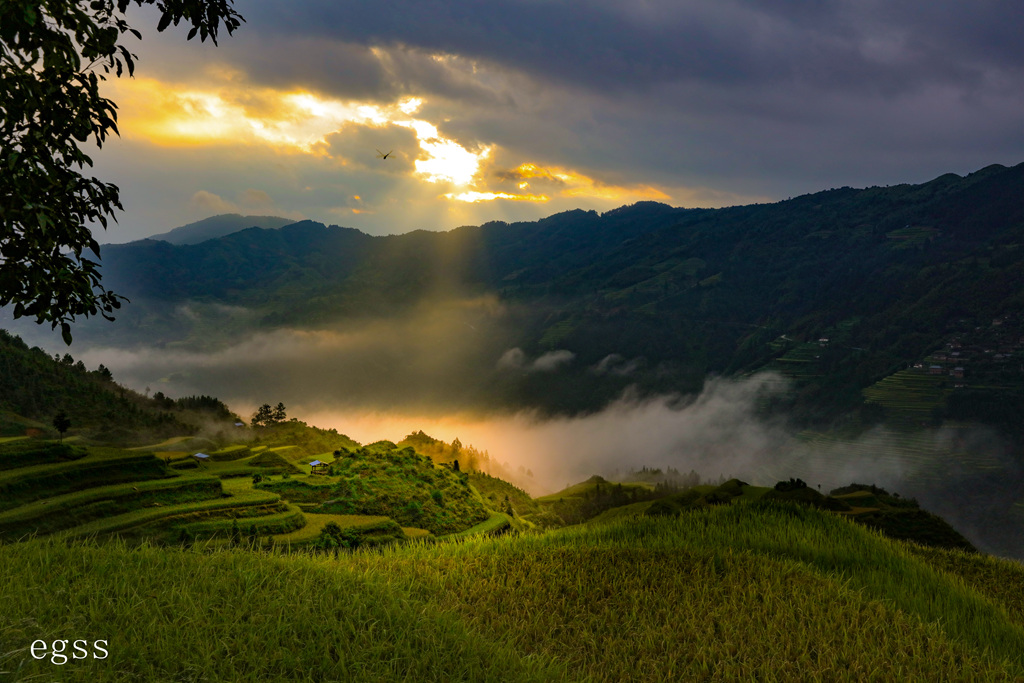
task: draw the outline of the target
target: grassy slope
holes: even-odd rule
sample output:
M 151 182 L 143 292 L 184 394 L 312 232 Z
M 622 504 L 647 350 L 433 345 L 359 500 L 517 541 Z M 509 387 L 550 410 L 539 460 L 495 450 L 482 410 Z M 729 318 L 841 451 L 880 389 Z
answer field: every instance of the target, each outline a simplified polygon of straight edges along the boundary
M 188 553 L 117 547 L 80 547 L 42 542 L 0 547 L 0 575 L 16 579 L 0 585 L 0 598 L 7 607 L 0 619 L 0 668 L 52 675 L 52 664 L 31 661 L 24 649 L 34 638 L 77 637 L 110 638 L 111 659 L 75 663 L 75 680 L 189 679 L 238 680 L 676 680 L 1018 680 L 1024 676 L 1024 622 L 1019 591 L 1000 587 L 1024 584 L 1024 569 L 1012 562 L 980 562 L 960 554 L 929 551 L 929 557 L 836 516 L 788 505 L 740 504 L 697 510 L 677 518 L 645 518 L 534 535 L 404 547 L 332 558 L 258 556 L 239 552 Z
M 15 582 L 0 582 L 0 595 L 6 607 L 0 615 L 0 671 L 13 671 L 16 680 L 37 675 L 48 681 L 55 674 L 69 681 L 231 681 L 304 680 L 414 681 L 437 680 L 441 671 L 449 681 L 556 680 L 559 672 L 541 661 L 522 657 L 501 644 L 483 639 L 452 615 L 419 609 L 402 595 L 325 561 L 293 556 L 285 559 L 238 552 L 219 552 L 209 555 L 144 548 L 72 546 L 38 543 L 0 547 L 0 575 L 18 577 Z M 36 639 L 52 640 L 60 638 L 107 639 L 110 655 L 107 660 L 70 661 L 63 667 L 32 659 L 26 648 Z

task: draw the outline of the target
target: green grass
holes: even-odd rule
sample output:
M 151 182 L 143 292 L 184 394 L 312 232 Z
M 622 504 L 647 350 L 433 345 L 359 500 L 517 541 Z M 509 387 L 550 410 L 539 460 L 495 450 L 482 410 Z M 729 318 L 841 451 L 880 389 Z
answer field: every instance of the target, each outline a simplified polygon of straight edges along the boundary
M 359 556 L 369 576 L 408 590 L 441 609 L 456 611 L 490 637 L 512 643 L 521 652 L 558 658 L 578 674 L 594 680 L 1012 680 L 1024 676 L 1024 630 L 1007 618 L 1002 606 L 920 560 L 901 546 L 837 517 L 795 507 L 743 504 L 699 510 L 671 519 L 636 519 L 512 539 L 474 540 L 438 549 L 400 549 L 377 556 Z M 1016 581 L 1024 579 L 1017 565 Z
M 507 498 L 515 513 L 521 515 L 539 512 L 541 507 L 523 490 L 499 478 L 483 473 L 474 471 L 469 473 L 469 480 L 472 485 L 481 495 L 486 504 L 493 510 L 500 510 L 505 503 L 505 499 Z
M 586 522 L 587 525 L 603 524 L 611 522 L 618 521 L 641 515 L 649 508 L 654 501 L 641 501 L 643 502 L 634 503 L 623 506 L 612 508 L 603 512 Z
M 514 520 L 506 514 L 498 512 L 491 515 L 488 519 L 460 532 L 449 535 L 443 538 L 463 538 L 478 535 L 484 535 L 498 533 L 505 531 L 511 528 Z
M 1024 679 L 1024 569 L 1019 564 L 920 548 L 886 539 L 841 517 L 791 504 L 741 503 L 695 510 L 673 518 L 635 518 L 538 534 L 489 536 L 315 557 L 267 555 L 197 546 L 192 552 L 37 541 L 0 548 L 0 589 L 0 670 L 53 677 L 52 664 L 32 660 L 25 650 L 33 640 L 74 637 L 110 639 L 110 660 L 81 662 L 58 673 L 80 681 L 225 680 L 762 681 L 1011 681 Z
M 98 547 L 37 543 L 0 547 L 0 576 L 18 576 L 17 582 L 0 582 L 0 671 L 13 672 L 15 680 L 42 679 L 87 680 L 91 683 L 139 681 L 430 681 L 552 681 L 565 678 L 549 660 L 520 656 L 504 644 L 484 639 L 455 616 L 422 609 L 408 599 L 330 561 L 292 556 L 285 558 L 227 551 L 208 554 L 109 545 Z M 27 650 L 32 641 L 63 638 L 107 639 L 110 653 L 106 660 L 85 659 L 58 667 L 46 660 L 34 660 Z

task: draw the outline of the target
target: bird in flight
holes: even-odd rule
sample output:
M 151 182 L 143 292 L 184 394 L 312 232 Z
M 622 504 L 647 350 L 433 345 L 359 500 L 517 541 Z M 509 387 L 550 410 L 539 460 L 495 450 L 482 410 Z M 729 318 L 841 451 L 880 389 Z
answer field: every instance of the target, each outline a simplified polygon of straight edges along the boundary
M 387 159 L 390 154 L 391 154 L 393 150 L 390 150 L 386 153 L 381 152 L 378 148 L 377 150 L 375 150 L 379 153 L 377 154 L 377 158 L 383 159 Z

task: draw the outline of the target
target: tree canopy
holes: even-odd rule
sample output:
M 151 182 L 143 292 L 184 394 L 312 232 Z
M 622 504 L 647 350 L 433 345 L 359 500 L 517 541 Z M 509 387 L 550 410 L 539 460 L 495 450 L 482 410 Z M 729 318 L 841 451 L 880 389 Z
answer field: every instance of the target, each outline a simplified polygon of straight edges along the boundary
M 140 39 L 142 34 L 128 24 L 123 15 L 130 4 L 155 5 L 160 13 L 158 32 L 183 21 L 191 27 L 187 37 L 216 42 L 221 28 L 230 34 L 245 20 L 233 9 L 231 0 L 6 0 L 0 3 L 0 191 L 0 306 L 13 305 L 13 317 L 34 316 L 37 322 L 60 326 L 65 343 L 71 343 L 70 323 L 78 316 L 101 315 L 109 320 L 124 298 L 101 286 L 98 261 L 86 256 L 89 251 L 99 260 L 99 247 L 90 226 L 106 226 L 121 206 L 117 186 L 81 173 L 93 161 L 81 146 L 90 141 L 100 148 L 110 133 L 118 134 L 116 104 L 100 94 L 99 85 L 109 75 L 134 74 L 135 57 L 120 41 L 127 32 Z

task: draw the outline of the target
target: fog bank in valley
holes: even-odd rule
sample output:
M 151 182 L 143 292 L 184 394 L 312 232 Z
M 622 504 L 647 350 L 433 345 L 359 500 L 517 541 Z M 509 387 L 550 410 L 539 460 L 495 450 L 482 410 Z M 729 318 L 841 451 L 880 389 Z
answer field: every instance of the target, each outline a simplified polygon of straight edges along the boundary
M 706 480 L 735 477 L 760 486 L 795 477 L 823 491 L 856 482 L 877 485 L 919 499 L 927 508 L 947 518 L 979 546 L 1005 555 L 1024 556 L 1006 512 L 1023 497 L 1021 469 L 1003 441 L 984 429 L 935 429 L 907 434 L 880 427 L 848 439 L 802 433 L 781 416 L 767 417 L 765 402 L 789 387 L 783 378 L 766 373 L 744 378 L 708 378 L 701 391 L 689 396 L 641 391 L 643 373 L 658 373 L 646 360 L 613 353 L 591 360 L 561 348 L 534 348 L 516 343 L 516 314 L 490 297 L 430 303 L 400 317 L 355 322 L 319 330 L 280 329 L 250 333 L 231 344 L 120 348 L 74 344 L 71 352 L 89 368 L 108 366 L 118 382 L 150 394 L 160 391 L 171 397 L 204 394 L 218 397 L 246 420 L 260 404 L 284 402 L 290 415 L 319 427 L 334 428 L 363 443 L 384 439 L 398 441 L 416 429 L 449 442 L 456 438 L 487 453 L 515 483 L 535 495 L 549 493 L 597 474 L 614 480 L 643 467 L 695 471 Z M 553 396 L 585 399 L 586 408 L 559 412 L 542 409 L 540 402 Z M 66 352 L 66 347 L 34 340 L 52 352 Z

